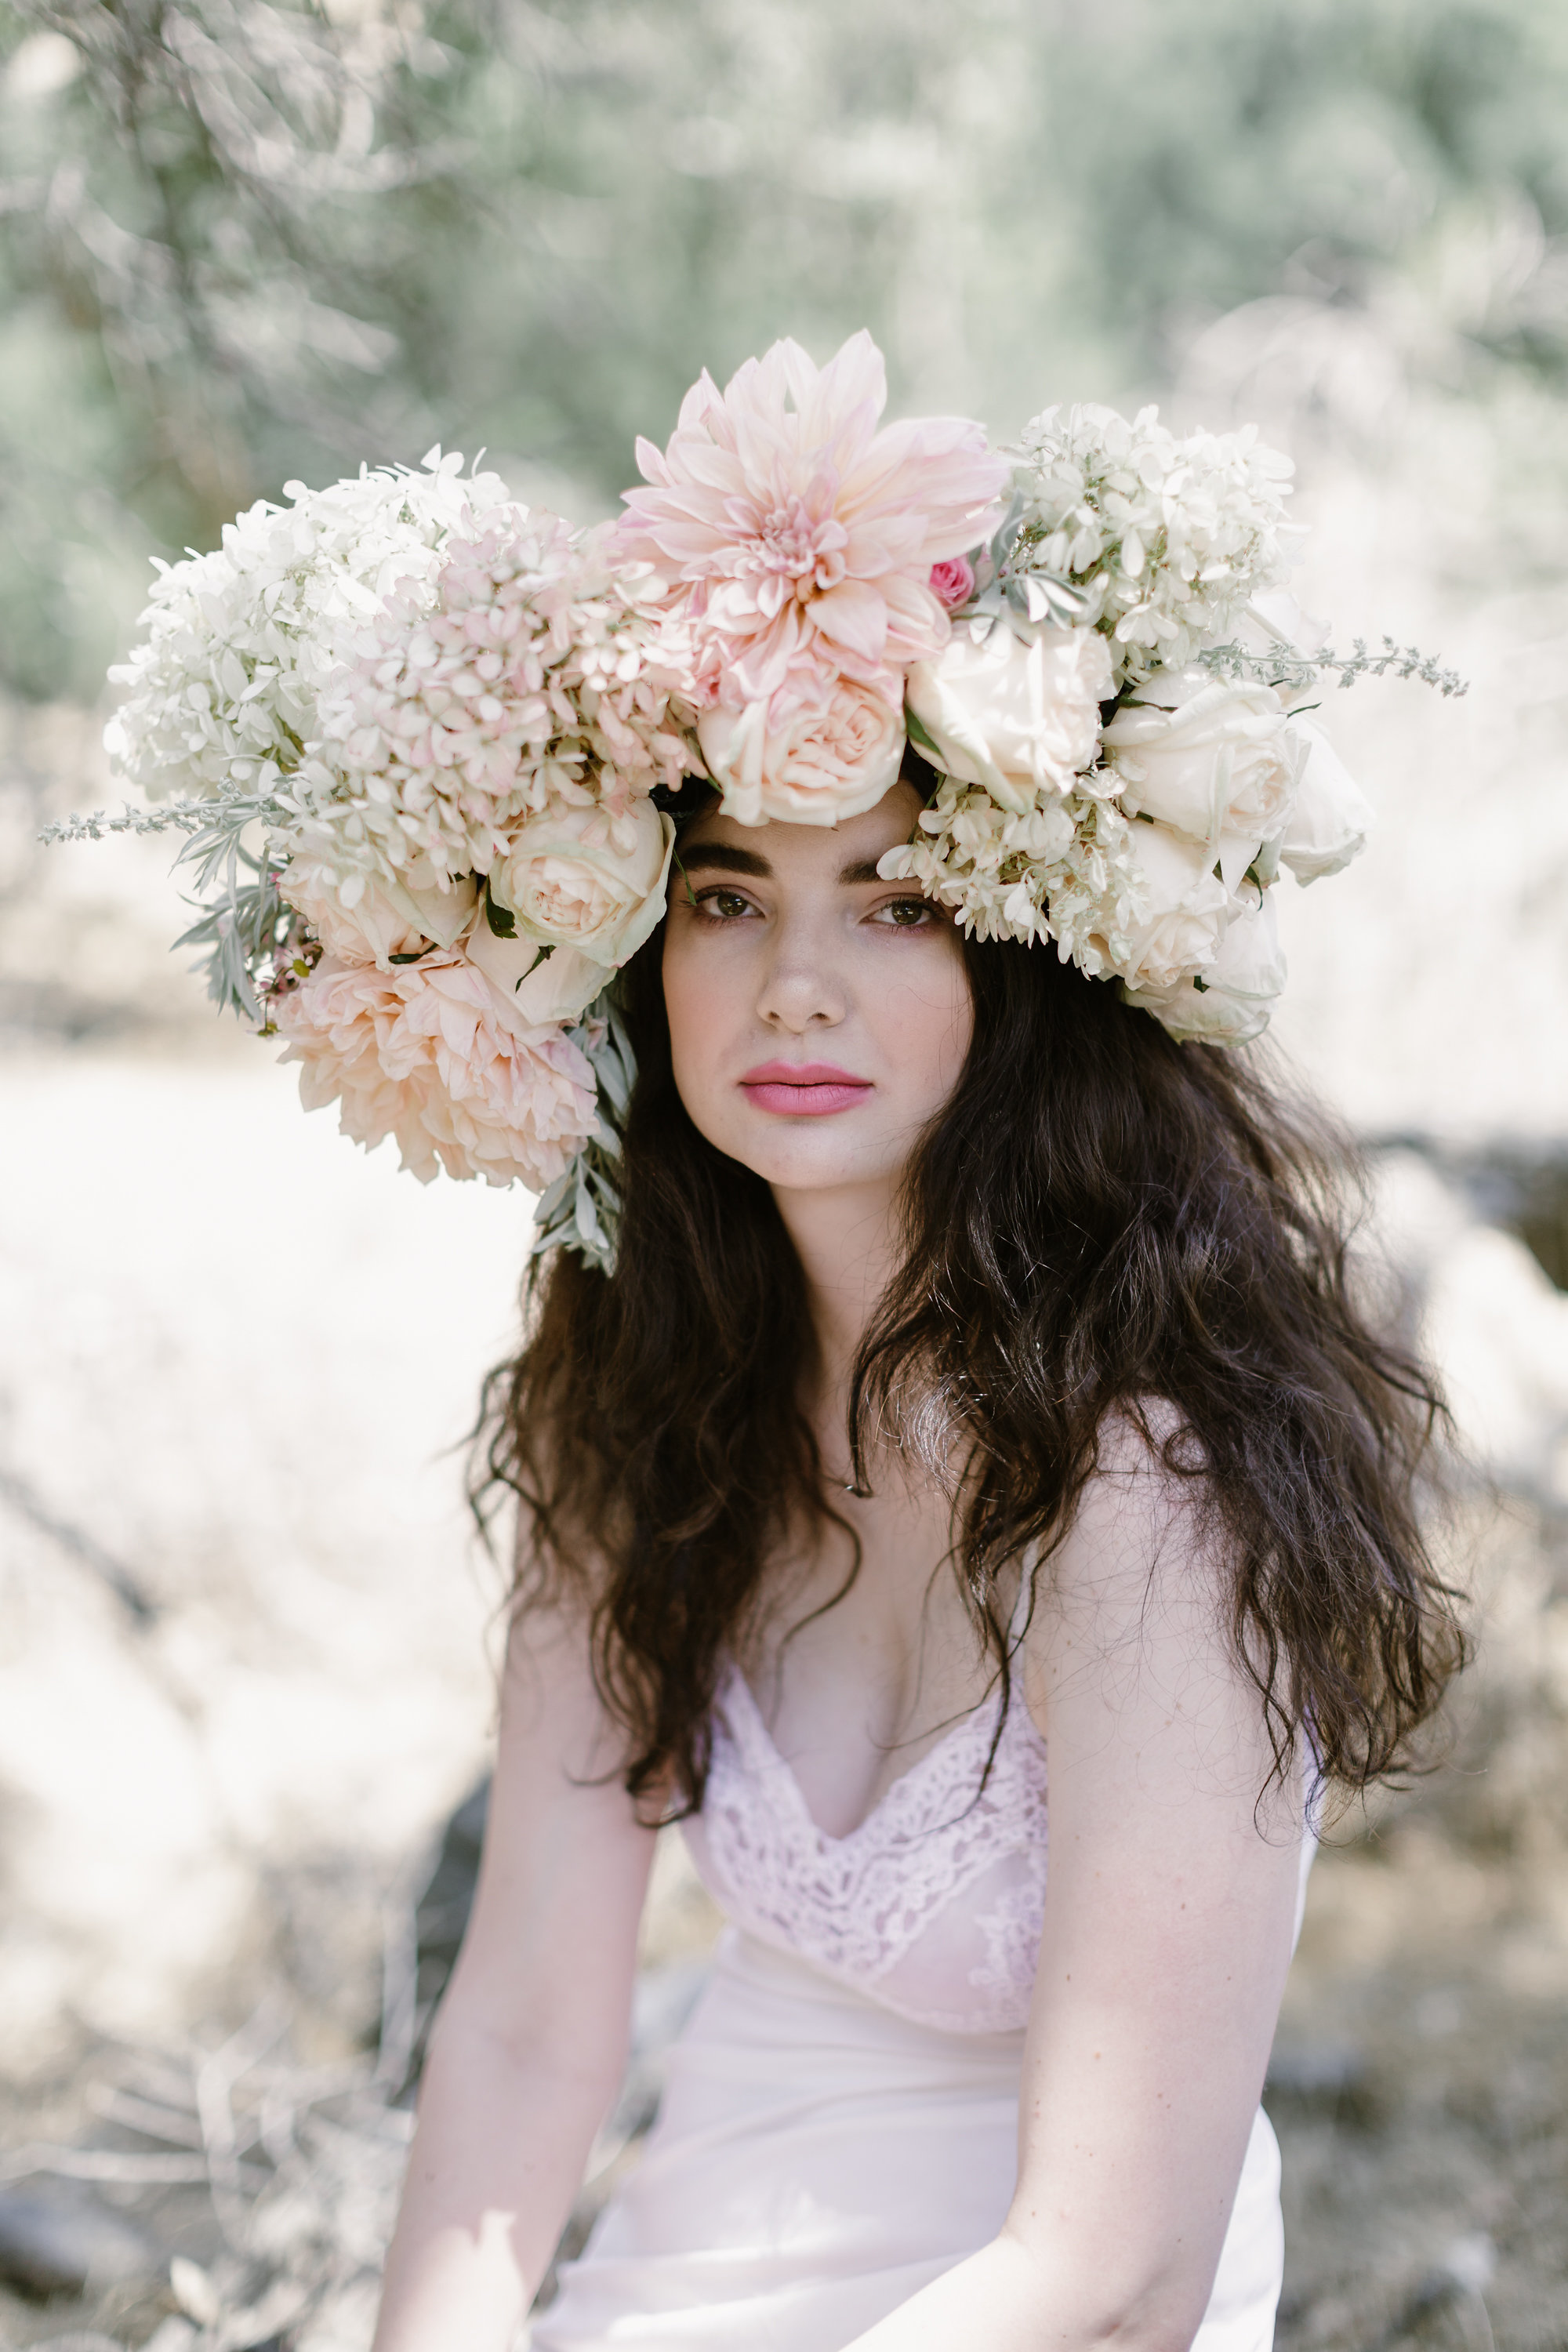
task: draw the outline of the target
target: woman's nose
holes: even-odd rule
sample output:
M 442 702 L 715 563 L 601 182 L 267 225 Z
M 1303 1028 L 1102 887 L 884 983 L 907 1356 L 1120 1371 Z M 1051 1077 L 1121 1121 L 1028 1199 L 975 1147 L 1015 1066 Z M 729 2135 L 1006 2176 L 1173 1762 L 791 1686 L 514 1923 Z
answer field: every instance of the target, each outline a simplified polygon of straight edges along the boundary
M 847 992 L 824 957 L 813 951 L 806 939 L 781 940 L 758 996 L 757 1012 L 766 1024 L 792 1034 L 837 1025 L 846 1017 Z

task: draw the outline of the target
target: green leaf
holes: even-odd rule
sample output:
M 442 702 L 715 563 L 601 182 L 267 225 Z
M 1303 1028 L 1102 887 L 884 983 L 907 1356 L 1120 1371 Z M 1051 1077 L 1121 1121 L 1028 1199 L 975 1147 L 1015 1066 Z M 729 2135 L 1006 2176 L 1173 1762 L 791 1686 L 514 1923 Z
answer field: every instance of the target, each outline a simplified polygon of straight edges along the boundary
M 940 766 L 945 757 L 939 746 L 915 713 L 906 706 L 905 715 L 906 728 L 910 739 L 922 750 L 931 753 Z
M 516 936 L 516 919 L 512 912 L 497 902 L 492 894 L 489 876 L 485 878 L 484 901 L 486 918 L 489 929 L 497 938 L 510 939 Z

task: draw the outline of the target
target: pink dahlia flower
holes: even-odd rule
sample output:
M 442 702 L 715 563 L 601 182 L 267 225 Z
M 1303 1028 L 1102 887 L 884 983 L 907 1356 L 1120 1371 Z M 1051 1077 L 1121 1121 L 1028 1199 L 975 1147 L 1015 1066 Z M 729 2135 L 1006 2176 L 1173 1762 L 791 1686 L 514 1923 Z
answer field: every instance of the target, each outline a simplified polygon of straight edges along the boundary
M 955 418 L 915 418 L 877 430 L 887 396 L 884 360 L 868 333 L 858 331 L 821 371 L 788 339 L 742 364 L 721 394 L 706 372 L 688 394 L 666 452 L 639 439 L 637 458 L 649 487 L 628 491 L 621 541 L 671 580 L 692 632 L 698 700 L 735 709 L 765 702 L 769 732 L 778 730 L 794 710 L 826 700 L 840 676 L 857 679 L 900 705 L 902 669 L 946 643 L 948 616 L 930 581 L 933 565 L 961 555 L 994 528 L 1008 469 L 976 424 Z
M 521 1021 L 479 968 L 457 951 L 385 971 L 326 957 L 300 986 L 278 1001 L 275 1018 L 290 1043 L 282 1059 L 300 1063 L 300 1097 L 309 1110 L 339 1101 L 341 1131 L 368 1149 L 395 1136 L 405 1167 L 427 1182 L 441 1166 L 456 1179 L 480 1176 L 498 1187 L 518 1180 L 535 1192 L 553 1181 L 596 1125 L 596 1096 L 593 1067 L 556 1024 L 531 1026 Z

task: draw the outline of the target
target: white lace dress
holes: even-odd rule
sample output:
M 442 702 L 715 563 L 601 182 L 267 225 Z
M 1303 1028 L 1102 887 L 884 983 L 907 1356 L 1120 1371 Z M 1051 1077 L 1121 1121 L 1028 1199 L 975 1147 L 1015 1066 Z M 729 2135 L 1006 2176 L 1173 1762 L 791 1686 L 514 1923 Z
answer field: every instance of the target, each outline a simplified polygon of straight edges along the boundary
M 893 1784 L 863 1823 L 841 1839 L 818 1829 L 742 1676 L 731 1672 L 721 1695 L 706 1803 L 686 1832 L 699 1872 L 729 1919 L 710 1980 L 672 2053 L 661 2113 L 635 2169 L 602 2215 L 579 2262 L 563 2266 L 560 2295 L 533 2327 L 532 2352 L 837 2352 L 921 2287 L 996 2235 L 1016 2188 L 1019 2069 L 1043 1914 L 1047 1856 L 1046 1748 L 1020 1696 L 1007 1712 L 991 1775 L 976 1798 L 1002 1701 L 996 1692 Z M 1268 2352 L 1283 2262 L 1277 2143 L 1258 2112 L 1211 2302 L 1194 2352 Z

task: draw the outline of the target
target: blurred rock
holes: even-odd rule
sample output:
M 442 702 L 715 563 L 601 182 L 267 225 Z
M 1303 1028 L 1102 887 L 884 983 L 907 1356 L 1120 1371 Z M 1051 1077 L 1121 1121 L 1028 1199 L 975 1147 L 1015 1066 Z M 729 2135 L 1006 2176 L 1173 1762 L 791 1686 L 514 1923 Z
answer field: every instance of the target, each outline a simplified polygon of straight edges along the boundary
M 74 2332 L 40 2340 L 39 2352 L 127 2352 L 127 2348 L 120 2339 L 94 2332 Z M 167 2346 L 158 2347 L 158 2352 L 170 2352 Z
M 1477 1461 L 1505 1488 L 1553 1506 L 1568 1505 L 1568 1302 L 1523 1239 L 1484 1220 L 1476 1201 L 1486 1162 L 1472 1160 L 1463 1175 L 1440 1154 L 1397 1148 L 1377 1157 L 1373 1242 L 1405 1288 L 1412 1337 L 1439 1369 L 1464 1438 Z
M 0 2279 L 34 2296 L 81 2295 L 89 2290 L 152 2279 L 162 2271 L 164 2258 L 154 2242 L 130 2221 L 94 2199 L 55 2191 L 0 2188 Z
M 447 1982 L 463 1937 L 472 1903 L 489 1809 L 489 1781 L 488 1775 L 454 1811 L 444 1827 L 432 1871 L 418 1896 L 416 1912 L 416 1997 L 421 2014 L 414 2057 L 415 2071 L 421 2064 L 429 2021 Z
M 1311 2042 L 1282 2042 L 1270 2053 L 1267 2077 L 1267 2092 L 1304 2100 L 1336 2100 L 1346 2093 L 1359 2089 L 1366 2079 L 1368 2065 L 1365 2051 L 1356 2044 L 1343 2041 L 1325 2040 Z

